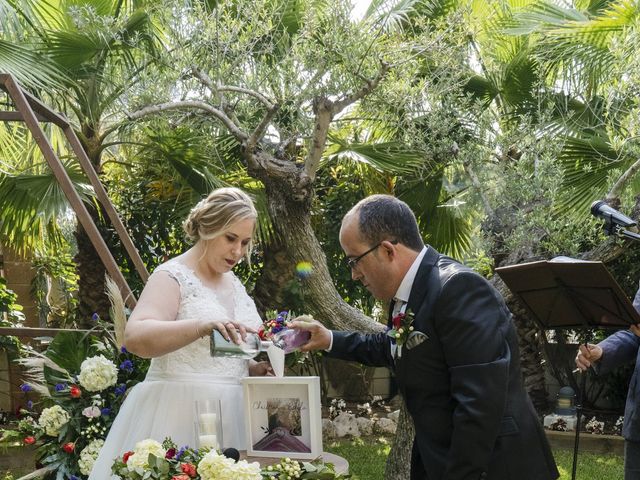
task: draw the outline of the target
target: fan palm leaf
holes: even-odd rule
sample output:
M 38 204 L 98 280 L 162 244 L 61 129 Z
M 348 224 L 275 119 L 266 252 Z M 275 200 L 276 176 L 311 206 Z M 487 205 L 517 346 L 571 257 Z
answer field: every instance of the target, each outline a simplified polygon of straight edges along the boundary
M 56 219 L 63 217 L 69 213 L 69 206 L 66 198 L 55 176 L 50 172 L 36 174 L 23 173 L 11 174 L 6 174 L 0 177 L 0 205 L 2 205 L 2 220 L 0 224 L 0 235 L 6 243 L 20 253 L 30 252 L 47 239 L 54 247 L 61 245 L 64 241 Z M 78 165 L 65 162 L 64 167 L 82 200 L 86 202 L 92 202 L 94 198 L 94 192 Z

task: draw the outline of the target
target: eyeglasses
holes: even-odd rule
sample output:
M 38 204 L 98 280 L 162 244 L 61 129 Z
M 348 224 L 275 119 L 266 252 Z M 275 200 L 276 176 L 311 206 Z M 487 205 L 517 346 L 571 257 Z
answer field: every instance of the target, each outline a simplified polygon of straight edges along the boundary
M 352 258 L 347 258 L 346 261 L 348 268 L 352 269 L 356 268 L 358 262 L 364 257 L 375 250 L 376 249 L 381 245 L 383 241 L 379 242 L 368 250 L 356 257 Z M 391 243 L 395 245 L 399 242 L 396 240 L 392 240 Z

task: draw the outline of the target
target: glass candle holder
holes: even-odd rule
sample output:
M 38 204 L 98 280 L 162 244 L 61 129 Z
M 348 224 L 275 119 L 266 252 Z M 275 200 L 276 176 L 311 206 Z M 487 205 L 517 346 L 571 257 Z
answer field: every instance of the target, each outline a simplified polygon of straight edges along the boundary
M 223 445 L 222 432 L 221 404 L 219 399 L 208 399 L 206 400 L 199 400 L 195 402 L 195 409 L 196 419 L 195 423 L 198 448 L 202 448 L 221 449 Z

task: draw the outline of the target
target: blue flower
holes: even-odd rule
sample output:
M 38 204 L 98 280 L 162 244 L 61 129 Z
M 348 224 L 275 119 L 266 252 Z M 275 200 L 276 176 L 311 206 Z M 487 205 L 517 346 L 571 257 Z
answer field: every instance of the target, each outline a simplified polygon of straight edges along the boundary
M 133 372 L 134 368 L 134 365 L 132 361 L 127 359 L 120 364 L 119 368 L 129 373 Z
M 124 354 L 128 353 L 128 352 L 125 346 L 123 345 L 122 347 L 121 345 L 120 352 Z
M 176 454 L 174 458 L 177 460 L 179 460 L 183 454 L 184 454 L 188 447 L 186 446 L 182 446 Z
M 66 383 L 59 383 L 54 386 L 56 387 L 54 387 L 57 392 L 59 392 L 66 389 L 68 387 Z
M 123 395 L 126 391 L 126 385 L 124 384 L 119 384 L 115 389 L 115 393 L 118 397 L 119 396 Z
M 26 393 L 31 391 L 34 389 L 28 384 L 25 383 L 20 386 L 21 391 Z
M 27 400 L 27 407 L 28 409 L 32 409 L 33 405 L 33 403 L 30 399 L 28 402 Z
M 69 478 L 69 480 L 80 480 L 80 478 L 74 475 L 70 475 Z
M 91 318 L 92 321 L 96 322 L 100 320 L 100 315 L 99 317 L 98 313 L 94 312 Z
M 101 409 L 101 415 L 104 416 L 109 416 L 111 411 L 110 408 L 106 407 L 105 407 Z

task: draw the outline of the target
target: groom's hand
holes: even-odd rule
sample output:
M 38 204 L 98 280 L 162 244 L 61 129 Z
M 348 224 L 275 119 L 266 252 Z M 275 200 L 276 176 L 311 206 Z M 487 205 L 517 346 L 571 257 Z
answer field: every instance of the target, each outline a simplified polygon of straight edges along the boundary
M 332 335 L 330 331 L 319 322 L 311 317 L 306 315 L 304 315 L 296 318 L 288 324 L 288 327 L 297 330 L 304 330 L 310 332 L 311 336 L 307 343 L 300 347 L 300 351 L 305 352 L 315 350 L 326 350 L 330 347 Z

